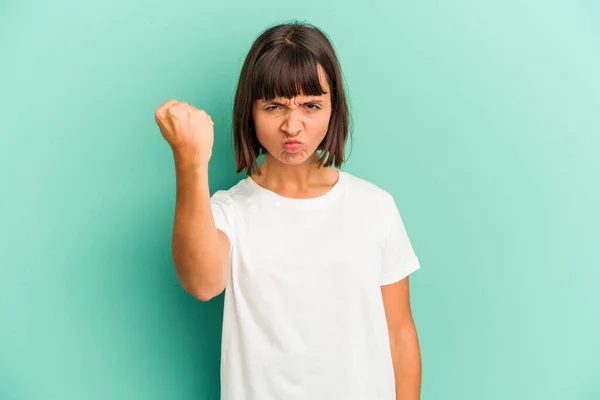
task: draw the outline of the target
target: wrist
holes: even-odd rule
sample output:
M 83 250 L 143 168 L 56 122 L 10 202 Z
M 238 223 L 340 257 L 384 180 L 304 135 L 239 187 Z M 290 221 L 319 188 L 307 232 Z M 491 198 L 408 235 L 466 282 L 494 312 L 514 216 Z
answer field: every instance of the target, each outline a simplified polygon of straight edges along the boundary
M 193 170 L 202 172 L 203 171 L 208 171 L 208 166 L 210 157 L 202 156 L 196 153 L 185 153 L 178 151 L 173 150 L 173 154 L 176 170 L 187 170 L 185 171 Z

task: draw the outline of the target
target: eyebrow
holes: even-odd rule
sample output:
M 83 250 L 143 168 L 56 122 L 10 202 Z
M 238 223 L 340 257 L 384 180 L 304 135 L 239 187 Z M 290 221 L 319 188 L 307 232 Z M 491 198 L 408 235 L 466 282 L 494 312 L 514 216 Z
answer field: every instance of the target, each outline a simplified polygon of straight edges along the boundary
M 313 104 L 322 104 L 323 102 L 322 100 L 318 100 L 314 99 L 316 100 L 309 100 L 300 104 L 300 105 Z M 273 104 L 277 105 L 286 106 L 286 104 L 281 103 L 274 101 L 263 101 L 263 104 Z

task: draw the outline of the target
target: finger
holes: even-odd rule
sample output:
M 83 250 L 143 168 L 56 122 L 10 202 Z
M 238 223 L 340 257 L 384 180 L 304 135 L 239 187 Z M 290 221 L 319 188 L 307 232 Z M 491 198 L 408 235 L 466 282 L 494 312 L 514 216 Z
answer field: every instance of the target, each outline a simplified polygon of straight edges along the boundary
M 167 109 L 172 105 L 178 102 L 177 101 L 176 99 L 170 99 L 159 106 L 158 110 L 163 111 Z
M 167 112 L 174 113 L 179 113 L 177 114 L 187 111 L 189 111 L 189 104 L 185 102 L 179 102 L 177 103 L 172 105 L 168 108 Z
M 165 117 L 165 115 L 169 107 L 174 104 L 178 102 L 176 101 L 178 100 L 172 99 L 165 102 L 159 106 L 155 112 L 154 117 L 156 122 L 159 123 L 160 120 Z

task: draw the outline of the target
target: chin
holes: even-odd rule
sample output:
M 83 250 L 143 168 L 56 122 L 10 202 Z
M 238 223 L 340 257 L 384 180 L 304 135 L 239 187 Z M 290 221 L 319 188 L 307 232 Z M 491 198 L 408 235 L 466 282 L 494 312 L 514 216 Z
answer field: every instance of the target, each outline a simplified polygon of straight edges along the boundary
M 303 150 L 300 151 L 295 153 L 290 153 L 283 151 L 276 155 L 269 153 L 271 157 L 275 159 L 279 162 L 283 164 L 290 165 L 298 165 L 303 163 L 309 160 L 313 154 Z

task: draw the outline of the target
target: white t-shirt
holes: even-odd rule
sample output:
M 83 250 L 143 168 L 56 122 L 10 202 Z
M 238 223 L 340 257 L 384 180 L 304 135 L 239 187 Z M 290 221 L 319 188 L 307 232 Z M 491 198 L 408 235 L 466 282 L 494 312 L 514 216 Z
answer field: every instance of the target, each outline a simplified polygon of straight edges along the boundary
M 402 279 L 420 267 L 392 195 L 375 185 L 341 170 L 338 181 L 324 196 L 307 199 L 296 199 L 282 196 L 259 185 L 248 176 L 229 189 L 215 192 L 210 200 L 216 227 L 229 235 L 231 246 L 231 262 L 229 276 L 225 291 L 221 357 L 221 400 L 395 400 L 395 381 L 385 314 L 380 287 Z

